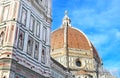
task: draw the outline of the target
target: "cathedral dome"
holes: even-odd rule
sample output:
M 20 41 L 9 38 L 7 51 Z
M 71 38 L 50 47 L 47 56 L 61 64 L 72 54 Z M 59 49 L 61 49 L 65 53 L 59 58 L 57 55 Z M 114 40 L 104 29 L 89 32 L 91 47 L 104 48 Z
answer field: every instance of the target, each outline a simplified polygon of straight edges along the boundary
M 64 48 L 65 43 L 67 43 L 68 47 L 69 48 L 73 48 L 86 50 L 90 50 L 91 46 L 90 47 L 90 42 L 89 41 L 83 32 L 76 29 L 72 27 L 68 27 L 67 33 L 65 34 L 65 27 L 61 27 L 63 28 L 60 28 L 57 30 L 53 32 L 52 31 L 52 35 L 51 39 L 52 37 L 51 42 L 51 48 L 54 49 Z M 65 35 L 67 37 L 67 39 L 65 42 Z
M 96 49 L 94 47 L 87 37 L 82 31 L 75 28 L 71 26 L 71 21 L 69 17 L 67 16 L 67 12 L 64 17 L 62 22 L 62 26 L 58 29 L 52 32 L 51 37 L 51 54 L 56 56 L 60 53 L 58 52 L 62 50 L 60 49 L 66 49 L 70 50 L 70 49 L 74 50 L 72 49 L 76 50 L 75 52 L 83 51 L 84 52 L 86 51 L 91 52 L 92 50 L 92 54 L 94 58 L 96 58 L 100 63 L 100 59 Z M 54 51 L 55 50 L 57 51 Z
M 63 20 L 61 28 L 60 28 L 57 30 L 53 32 L 52 31 L 51 44 L 51 48 L 52 50 L 61 48 L 65 48 L 66 44 L 68 48 L 73 48 L 86 50 L 90 50 L 91 46 L 90 42 L 89 41 L 83 32 L 79 30 L 72 27 L 71 28 L 71 23 L 70 25 L 71 21 L 70 19 L 67 15 L 67 12 L 66 12 L 64 17 Z

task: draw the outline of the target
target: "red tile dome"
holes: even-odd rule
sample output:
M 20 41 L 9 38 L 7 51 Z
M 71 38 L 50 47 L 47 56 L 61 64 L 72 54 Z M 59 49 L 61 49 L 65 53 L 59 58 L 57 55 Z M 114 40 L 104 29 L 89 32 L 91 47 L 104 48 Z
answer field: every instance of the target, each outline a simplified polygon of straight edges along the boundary
M 92 44 L 88 39 L 86 35 L 81 31 L 72 27 L 71 26 L 71 21 L 69 17 L 68 17 L 66 13 L 63 19 L 62 26 L 62 27 L 58 29 L 53 32 L 52 31 L 51 38 L 51 50 L 53 51 L 57 49 L 68 48 L 76 49 L 85 50 L 90 50 L 88 51 L 92 50 L 93 52 L 93 54 L 94 58 L 98 58 L 97 59 L 100 63 L 100 59 L 98 54 L 96 50 Z
M 67 38 L 68 48 L 73 48 L 86 50 L 90 50 L 91 47 L 89 42 L 87 38 L 84 34 L 84 33 L 72 27 L 68 27 L 68 31 L 66 36 Z M 65 38 L 65 33 L 64 35 L 65 31 L 64 32 L 65 28 L 66 27 L 61 27 L 63 28 L 60 28 L 57 30 L 53 32 L 52 31 L 51 42 L 51 49 L 55 49 L 64 48 L 65 40 L 64 42 Z

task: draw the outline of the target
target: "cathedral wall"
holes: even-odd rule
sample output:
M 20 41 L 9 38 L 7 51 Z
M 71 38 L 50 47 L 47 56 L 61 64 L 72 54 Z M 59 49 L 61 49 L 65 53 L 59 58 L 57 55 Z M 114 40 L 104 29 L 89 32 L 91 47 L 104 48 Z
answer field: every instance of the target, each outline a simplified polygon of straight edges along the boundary
M 0 77 L 3 78 L 9 78 L 10 70 L 11 64 L 11 60 L 7 58 L 3 58 L 5 59 L 0 59 Z
M 35 78 L 33 77 L 38 78 L 47 78 L 44 76 L 45 72 L 42 72 L 38 73 L 30 69 L 34 69 L 35 68 L 31 68 L 25 67 L 25 66 L 20 64 L 17 62 L 13 60 L 12 63 L 10 75 L 12 78 L 22 78 L 20 77 L 25 78 Z M 40 75 L 40 73 L 41 73 L 41 74 Z
M 51 54 L 54 59 L 55 59 L 64 66 L 67 67 L 67 62 L 68 64 L 69 63 L 69 68 L 71 69 L 72 75 L 73 73 L 76 77 L 74 78 L 77 78 L 82 77 L 80 78 L 84 77 L 82 78 L 88 77 L 89 78 L 89 74 L 90 75 L 94 78 L 96 78 L 96 72 L 94 60 L 93 55 L 91 51 L 92 50 L 83 50 L 71 48 L 68 49 L 68 55 L 66 55 L 66 51 L 65 53 L 64 49 L 60 48 L 62 49 L 58 49 L 52 50 Z M 69 62 L 67 61 L 67 58 L 69 58 Z

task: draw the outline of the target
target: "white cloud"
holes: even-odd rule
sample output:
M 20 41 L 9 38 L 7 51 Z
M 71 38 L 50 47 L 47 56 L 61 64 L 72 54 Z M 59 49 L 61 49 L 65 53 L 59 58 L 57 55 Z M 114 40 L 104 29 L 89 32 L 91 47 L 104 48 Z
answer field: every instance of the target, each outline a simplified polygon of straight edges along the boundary
M 105 52 L 106 48 L 104 45 L 109 43 L 110 41 L 108 34 L 104 34 L 106 33 L 102 34 L 94 34 L 90 35 L 92 34 L 88 35 L 88 36 L 92 43 L 93 43 L 97 50 L 101 57 L 102 56 L 103 57 L 107 55 L 109 52 Z
M 119 39 L 120 41 L 120 31 L 119 31 L 115 33 L 117 34 L 116 35 L 117 39 Z
M 100 45 L 105 44 L 109 39 L 107 35 L 105 34 L 91 34 L 93 35 L 88 35 L 89 39 L 93 42 L 92 43 L 98 47 L 100 47 Z
M 104 28 L 111 28 L 109 27 L 113 28 L 115 26 L 120 25 L 120 14 L 119 16 L 120 12 L 120 5 L 118 4 L 119 0 L 110 0 L 109 3 L 105 4 L 108 6 L 105 7 L 101 5 L 105 3 L 104 2 L 103 0 L 101 2 L 100 0 L 100 4 L 98 0 L 99 7 L 96 6 L 93 8 L 94 7 L 90 8 L 83 8 L 85 7 L 81 8 L 73 9 L 71 13 L 70 13 L 73 21 L 73 24 L 83 25 L 89 27 Z M 102 10 L 99 10 L 99 8 L 100 8 L 103 7 Z M 99 11 L 101 12 L 98 12 Z

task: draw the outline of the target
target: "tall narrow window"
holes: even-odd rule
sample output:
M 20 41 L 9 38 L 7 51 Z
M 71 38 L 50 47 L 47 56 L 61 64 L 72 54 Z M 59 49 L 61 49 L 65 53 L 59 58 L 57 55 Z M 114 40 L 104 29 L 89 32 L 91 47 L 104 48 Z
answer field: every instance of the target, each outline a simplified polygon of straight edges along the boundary
M 22 9 L 21 22 L 22 24 L 26 25 L 27 13 L 27 9 L 26 11 L 23 7 Z
M 41 62 L 45 64 L 46 52 L 45 46 L 44 48 L 43 46 L 41 58 Z
M 32 55 L 33 45 L 33 40 L 29 35 L 28 39 L 27 48 L 27 54 L 31 56 Z
M 35 59 L 38 60 L 39 54 L 39 43 L 37 42 L 35 42 L 35 45 L 34 56 Z
M 5 35 L 3 31 L 0 33 L 0 46 L 3 45 L 4 38 L 4 34 Z
M 6 21 L 8 19 L 9 9 L 10 6 L 5 6 L 3 10 L 3 21 Z
M 48 0 L 45 0 L 45 4 L 46 14 L 48 10 Z
M 33 16 L 31 16 L 30 23 L 30 28 L 29 26 L 30 31 L 34 32 L 32 31 L 34 31 L 35 20 Z
M 22 50 L 23 50 L 24 42 L 24 33 L 21 29 L 19 32 L 18 43 L 18 48 Z
M 40 24 L 41 23 L 37 22 L 36 29 L 36 36 L 38 36 L 39 38 L 40 34 Z
M 43 41 L 47 41 L 46 40 L 47 29 L 44 27 L 43 28 Z

